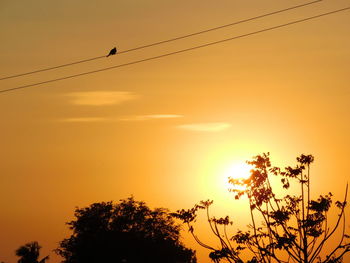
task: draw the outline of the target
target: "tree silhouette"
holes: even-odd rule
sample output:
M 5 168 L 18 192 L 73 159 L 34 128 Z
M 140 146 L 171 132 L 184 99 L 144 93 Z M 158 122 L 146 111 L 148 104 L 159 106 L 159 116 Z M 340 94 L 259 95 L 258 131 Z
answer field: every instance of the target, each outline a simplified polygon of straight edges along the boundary
M 34 241 L 26 244 L 18 248 L 15 252 L 16 255 L 21 258 L 18 261 L 18 263 L 44 263 L 48 260 L 49 256 L 44 257 L 44 258 L 39 261 L 39 258 L 41 246 L 39 246 L 38 242 Z
M 311 200 L 311 193 L 310 165 L 314 160 L 313 155 L 302 155 L 296 159 L 298 163 L 294 168 L 289 166 L 283 170 L 271 165 L 269 154 L 263 154 L 255 157 L 247 163 L 253 166 L 249 179 L 230 179 L 230 184 L 244 186 L 242 190 L 232 189 L 236 200 L 246 195 L 249 203 L 251 223 L 248 227 L 248 231 L 237 231 L 231 238 L 227 234 L 226 227 L 232 224 L 228 216 L 224 218 L 211 218 L 209 214 L 209 208 L 213 201 L 202 201 L 191 209 L 187 210 L 182 209 L 173 214 L 187 224 L 192 235 L 199 244 L 211 251 L 209 255 L 214 262 L 226 261 L 243 263 L 245 258 L 250 258 L 247 263 L 268 262 L 327 263 L 338 263 L 343 262 L 343 256 L 350 251 L 349 235 L 345 233 L 345 211 L 348 186 L 346 188 L 344 200 L 335 202 L 336 207 L 339 211 L 334 225 L 330 227 L 329 210 L 332 205 L 332 194 L 320 195 L 317 200 Z M 220 249 L 214 248 L 202 242 L 194 232 L 194 224 L 199 209 L 205 209 L 207 213 L 207 218 L 213 234 L 220 241 Z M 332 247 L 329 241 L 335 235 L 338 228 L 341 232 L 337 243 Z M 299 189 L 299 195 L 290 194 L 292 188 Z M 327 245 L 333 248 L 327 253 L 323 250 Z M 277 181 L 281 183 L 281 190 L 276 185 Z M 287 194 L 278 194 L 282 192 Z M 245 255 L 250 253 L 249 257 Z
M 184 247 L 180 241 L 180 226 L 176 225 L 172 217 L 168 214 L 167 210 L 159 208 L 152 210 L 143 202 L 136 201 L 131 197 L 120 201 L 120 203 L 107 202 L 95 203 L 85 208 L 75 210 L 75 215 L 76 219 L 68 223 L 73 233 L 69 238 L 63 240 L 56 252 L 63 257 L 65 263 L 89 263 L 112 262 L 170 262 L 196 263 L 195 252 Z

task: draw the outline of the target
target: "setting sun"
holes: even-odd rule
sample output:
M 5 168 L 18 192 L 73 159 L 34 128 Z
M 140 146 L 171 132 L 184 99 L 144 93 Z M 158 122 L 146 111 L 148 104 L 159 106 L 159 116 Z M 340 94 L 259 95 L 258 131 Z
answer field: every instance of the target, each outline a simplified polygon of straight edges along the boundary
M 224 173 L 225 187 L 225 188 L 230 189 L 235 188 L 233 189 L 242 190 L 245 188 L 242 186 L 234 185 L 228 182 L 230 178 L 235 179 L 245 179 L 249 178 L 250 174 L 250 170 L 253 168 L 251 166 L 244 162 L 236 162 L 234 163 L 233 163 L 229 166 L 228 167 Z

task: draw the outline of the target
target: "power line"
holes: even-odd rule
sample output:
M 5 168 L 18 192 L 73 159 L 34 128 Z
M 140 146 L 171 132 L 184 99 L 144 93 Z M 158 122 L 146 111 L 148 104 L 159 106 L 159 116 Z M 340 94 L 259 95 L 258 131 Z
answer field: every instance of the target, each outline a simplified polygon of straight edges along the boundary
M 201 31 L 196 32 L 178 37 L 146 45 L 130 49 L 125 51 L 119 52 L 120 54 L 145 48 L 170 42 L 190 37 L 213 31 L 224 28 L 251 21 L 269 16 L 284 12 L 303 7 L 309 5 L 317 3 L 322 1 L 324 0 L 317 0 L 311 2 L 291 7 L 275 11 L 261 15 L 246 19 L 237 21 L 232 23 L 208 29 Z
M 317 3 L 324 0 L 317 0 L 314 1 L 298 5 L 283 9 L 264 14 L 227 24 L 212 28 L 200 31 L 185 35 L 169 39 L 141 46 L 133 48 L 118 52 L 117 54 L 127 53 L 130 52 L 150 47 L 160 45 L 166 43 L 171 42 L 190 37 L 206 33 L 224 28 L 255 20 L 258 19 L 277 14 L 295 9 L 303 7 Z M 0 78 L 0 82 L 2 80 L 9 79 L 42 72 L 60 68 L 78 64 L 87 62 L 107 57 L 104 54 L 103 56 L 99 56 L 82 60 L 77 61 L 64 64 L 50 67 L 24 73 L 21 73 Z
M 60 65 L 47 68 L 37 70 L 29 72 L 23 73 L 18 74 L 5 77 L 0 78 L 0 82 L 2 80 L 14 78 L 37 73 L 51 70 L 55 69 L 69 66 L 82 63 L 99 59 L 107 57 L 105 56 L 106 55 L 102 56 L 86 59 L 78 61 L 65 64 Z
M 27 88 L 44 84 L 58 81 L 95 73 L 109 70 L 123 67 L 136 64 L 169 56 L 190 51 L 210 46 L 229 41 L 250 36 L 253 35 L 265 32 L 300 23 L 314 19 L 333 14 L 348 10 L 350 9 L 350 7 L 344 8 L 313 16 L 301 19 L 271 27 L 259 30 L 225 39 L 201 45 L 164 54 L 147 58 L 126 63 L 91 71 L 77 74 L 59 78 L 45 81 L 7 89 L 3 90 L 0 90 L 0 93 L 3 93 L 21 89 Z

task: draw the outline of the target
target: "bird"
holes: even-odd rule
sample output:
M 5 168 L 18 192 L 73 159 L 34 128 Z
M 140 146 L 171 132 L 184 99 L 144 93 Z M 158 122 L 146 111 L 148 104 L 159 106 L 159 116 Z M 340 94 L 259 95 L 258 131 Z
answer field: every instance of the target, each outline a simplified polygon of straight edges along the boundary
M 115 55 L 117 52 L 117 50 L 115 46 L 113 49 L 111 49 L 109 53 L 106 57 L 108 57 L 112 55 Z

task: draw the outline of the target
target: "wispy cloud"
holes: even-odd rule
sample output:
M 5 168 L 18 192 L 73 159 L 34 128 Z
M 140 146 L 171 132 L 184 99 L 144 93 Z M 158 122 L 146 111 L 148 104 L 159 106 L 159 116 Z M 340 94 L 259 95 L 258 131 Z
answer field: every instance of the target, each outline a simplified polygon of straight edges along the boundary
M 177 128 L 187 130 L 201 132 L 217 132 L 222 131 L 228 129 L 232 126 L 230 123 L 222 122 L 211 122 L 209 123 L 198 123 L 186 124 L 177 126 Z
M 77 118 L 67 118 L 59 120 L 62 122 L 80 123 L 97 122 L 103 122 L 110 121 L 112 120 L 107 118 L 93 117 L 81 117 Z
M 74 92 L 66 94 L 70 99 L 71 104 L 81 105 L 94 106 L 99 106 L 119 104 L 123 103 L 123 102 L 135 99 L 139 97 L 134 93 L 132 92 L 116 91 L 89 91 L 85 92 Z
M 81 123 L 86 122 L 84 123 L 92 122 L 90 123 L 97 122 L 108 122 L 129 121 L 145 121 L 155 119 L 153 120 L 159 119 L 163 119 L 182 118 L 183 116 L 184 115 L 168 114 L 155 114 L 153 115 L 143 115 L 127 117 L 123 118 L 111 117 L 84 117 L 66 118 L 58 120 L 58 121 L 62 122 Z
M 118 119 L 121 121 L 142 121 L 156 119 L 167 119 L 180 118 L 184 117 L 183 115 L 173 114 L 155 114 L 151 115 L 145 115 L 131 116 Z
M 180 118 L 184 117 L 183 115 L 173 114 L 156 114 L 152 115 L 144 115 L 145 118 L 152 119 L 163 119 L 176 118 Z

